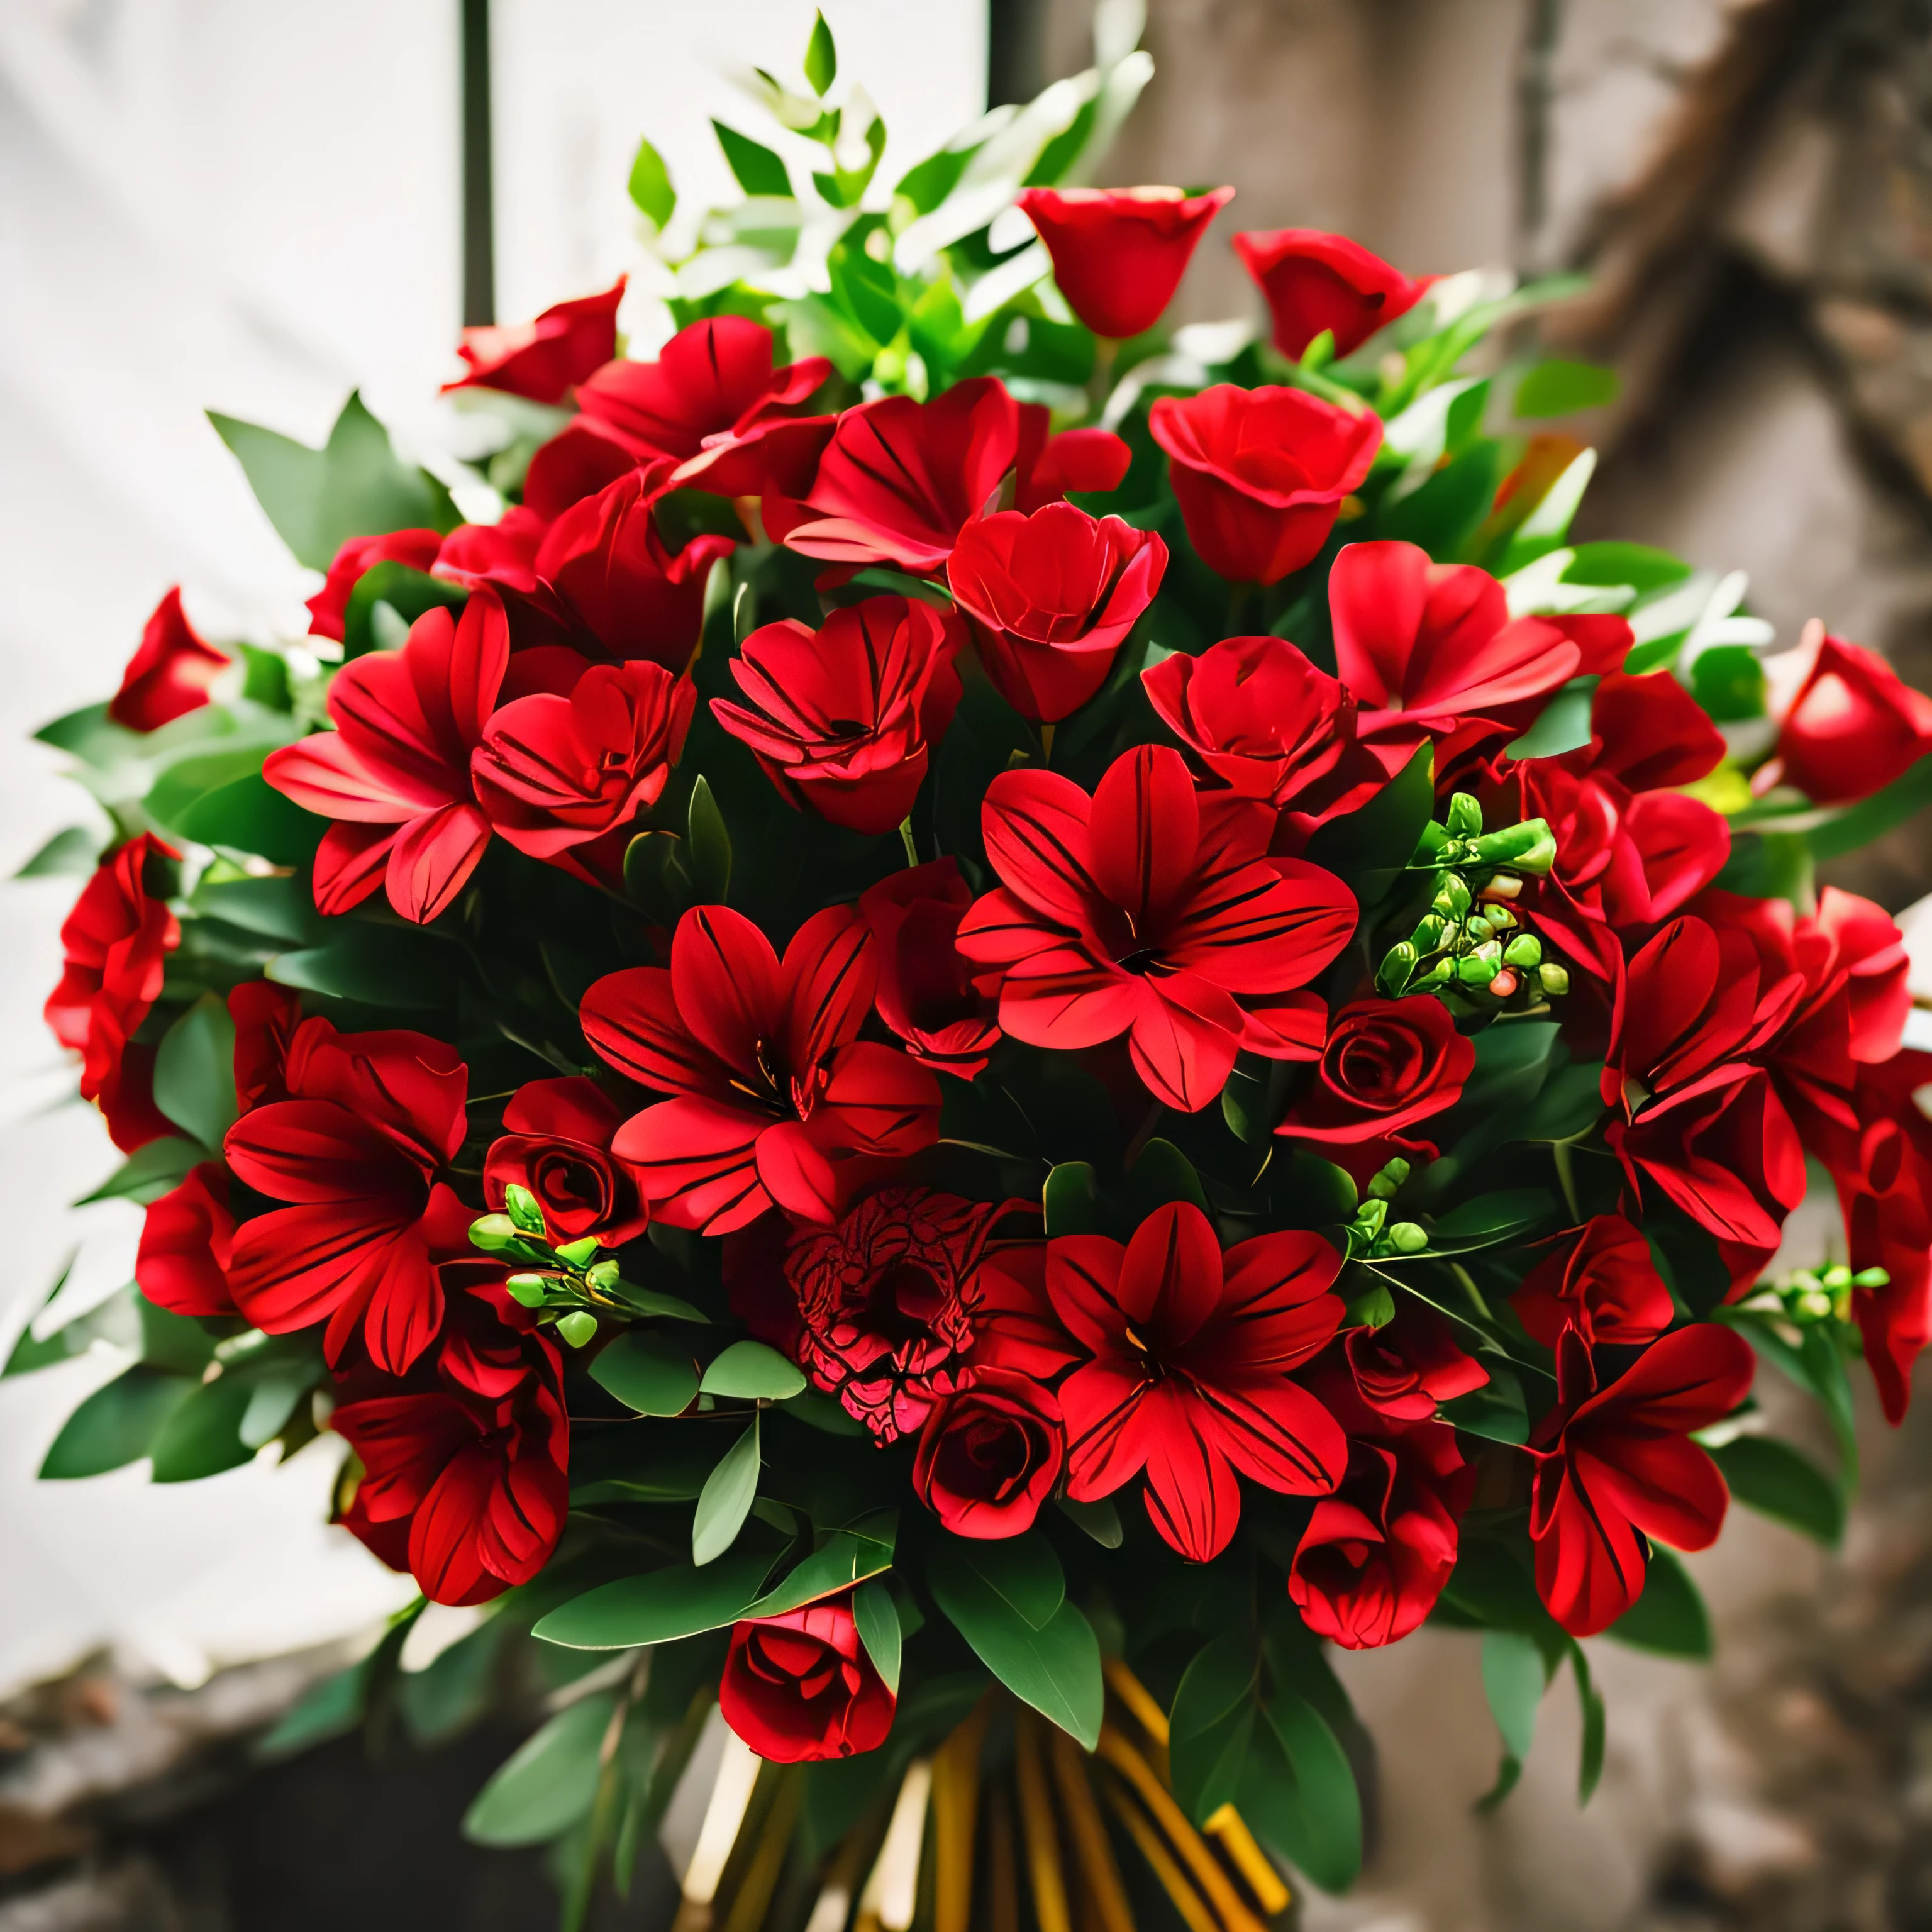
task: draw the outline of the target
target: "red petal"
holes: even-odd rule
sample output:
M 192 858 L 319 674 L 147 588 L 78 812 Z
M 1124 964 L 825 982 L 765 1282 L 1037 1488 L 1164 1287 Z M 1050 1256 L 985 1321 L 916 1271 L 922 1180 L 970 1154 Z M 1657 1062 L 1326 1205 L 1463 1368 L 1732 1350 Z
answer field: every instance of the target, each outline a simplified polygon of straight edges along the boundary
M 686 1030 L 674 996 L 671 974 L 661 968 L 635 968 L 621 970 L 594 982 L 582 998 L 579 1018 L 587 1042 L 606 1062 L 643 1086 L 668 1093 L 722 1096 L 728 1089 L 729 1071 Z
M 784 1040 L 786 1055 L 794 1069 L 800 1072 L 816 1065 L 835 1048 L 853 1041 L 873 1006 L 878 974 L 868 923 L 855 906 L 826 908 L 805 922 L 786 950 L 782 970 L 788 994 Z
M 1200 823 L 1194 787 L 1181 754 L 1168 746 L 1141 746 L 1114 760 L 1095 790 L 1089 822 L 1093 878 L 1108 898 L 1129 913 L 1136 932 L 1149 932 L 1161 921 L 1185 888 L 1196 863 Z
M 680 920 L 673 941 L 670 982 L 676 1010 L 691 1035 L 722 1061 L 744 1074 L 757 1075 L 761 1042 L 769 1054 L 781 1041 L 784 1013 L 779 964 L 770 941 L 751 920 L 724 906 L 695 907 Z
M 770 1115 L 735 1108 L 710 1099 L 686 1096 L 652 1106 L 626 1121 L 614 1138 L 613 1152 L 631 1171 L 641 1194 L 650 1202 L 654 1217 L 669 1225 L 719 1235 L 748 1225 L 772 1204 L 758 1175 L 756 1148 L 759 1136 L 772 1124 Z
M 759 1180 L 774 1202 L 788 1214 L 807 1222 L 827 1226 L 838 1220 L 837 1186 L 831 1164 L 814 1143 L 805 1126 L 796 1122 L 780 1122 L 764 1130 L 756 1142 L 756 1165 Z
M 1094 902 L 1103 896 L 1095 880 L 1088 822 L 1092 802 L 1078 785 L 1058 774 L 1023 769 L 998 773 L 989 784 L 982 808 L 982 826 L 988 858 L 1004 884 L 1026 903 L 1066 925 L 1084 926 Z
M 386 890 L 392 905 L 400 915 L 420 925 L 436 919 L 452 904 L 479 862 L 491 835 L 488 818 L 474 802 L 454 803 L 418 819 L 404 828 L 389 848 L 386 878 Z
M 1222 1258 L 1220 1243 L 1205 1216 L 1190 1202 L 1163 1204 L 1141 1223 L 1128 1243 L 1121 1264 L 1116 1296 L 1120 1310 L 1138 1330 L 1153 1330 L 1163 1359 L 1171 1359 L 1211 1316 L 1222 1300 Z

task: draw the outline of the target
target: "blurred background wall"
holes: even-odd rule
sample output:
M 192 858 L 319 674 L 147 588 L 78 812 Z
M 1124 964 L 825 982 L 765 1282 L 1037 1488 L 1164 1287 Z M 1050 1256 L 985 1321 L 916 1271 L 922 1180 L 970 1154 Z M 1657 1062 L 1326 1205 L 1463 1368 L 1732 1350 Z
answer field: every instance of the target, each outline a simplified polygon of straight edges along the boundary
M 1180 298 L 1190 320 L 1250 305 L 1224 232 L 1290 224 L 1342 230 L 1412 271 L 1589 267 L 1595 287 L 1550 323 L 1570 352 L 1615 362 L 1623 392 L 1588 428 L 1604 458 L 1584 514 L 1588 533 L 1665 543 L 1700 566 L 1749 572 L 1750 602 L 1788 642 L 1814 614 L 1932 682 L 1932 8 L 1923 0 L 1149 0 L 1146 38 L 1157 73 L 1102 178 L 1240 187 Z M 464 299 L 462 44 L 458 0 L 0 0 L 0 660 L 10 704 L 0 778 L 0 868 L 8 869 L 76 814 L 24 730 L 110 688 L 157 597 L 176 580 L 209 635 L 300 635 L 308 579 L 284 554 L 200 412 L 210 406 L 316 440 L 352 382 L 406 443 L 432 448 Z M 1378 1849 L 1357 1898 L 1310 1905 L 1307 1924 L 1370 1932 L 1612 1932 L 1612 1928 L 1932 1928 L 1932 1521 L 1924 1430 L 1866 1421 L 1867 1496 L 1838 1558 L 1742 1514 L 1696 1569 L 1719 1620 L 1719 1661 L 1708 1673 L 1592 1644 L 1612 1712 L 1604 1788 L 1577 1814 L 1574 1702 L 1558 1683 L 1521 1789 L 1493 1815 L 1472 1812 L 1496 1756 L 1472 1642 L 1431 1631 L 1350 1664 L 1351 1683 L 1383 1746 Z M 29 1480 L 58 1420 L 105 1368 L 86 1361 L 0 1390 L 0 1693 L 107 1647 L 113 1683 L 196 1684 L 219 1668 L 364 1629 L 402 1594 L 356 1546 L 320 1526 L 328 1466 L 320 1454 L 160 1492 L 139 1472 L 52 1490 Z M 735 110 L 728 68 L 795 61 L 812 21 L 809 0 L 492 0 L 490 22 L 496 309 L 514 320 L 634 266 L 624 178 L 638 136 L 648 131 L 690 197 L 726 192 L 706 118 Z M 7 886 L 0 977 L 0 1172 L 10 1203 L 11 1336 L 76 1244 L 73 1295 L 103 1294 L 126 1277 L 136 1216 L 112 1204 L 62 1214 L 112 1160 L 92 1116 L 54 1103 L 66 1077 L 38 1022 L 71 881 Z M 846 72 L 861 76 L 892 132 L 886 182 L 987 102 L 1023 98 L 1090 58 L 1090 0 L 826 0 Z M 1843 878 L 1902 911 L 1932 886 L 1923 830 L 1908 826 Z M 0 1761 L 0 1885 L 36 1887 L 37 1854 L 8 1852 L 21 1777 Z M 0 1899 L 0 1924 L 175 1925 L 164 1902 L 29 1920 Z M 532 1925 L 512 1886 L 449 1923 Z M 82 1700 L 50 1723 L 124 1730 Z M 250 1828 L 297 1838 L 292 1799 Z M 235 1924 L 307 1924 L 264 1904 Z

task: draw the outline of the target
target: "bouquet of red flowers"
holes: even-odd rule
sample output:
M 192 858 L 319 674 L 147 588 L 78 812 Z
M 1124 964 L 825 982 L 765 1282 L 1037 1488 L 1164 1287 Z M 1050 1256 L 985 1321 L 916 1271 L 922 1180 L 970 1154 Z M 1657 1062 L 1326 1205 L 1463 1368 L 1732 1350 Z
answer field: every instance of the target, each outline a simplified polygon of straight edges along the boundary
M 605 1873 L 628 1877 L 717 1708 L 730 1732 L 683 1885 L 693 1922 L 836 1928 L 1070 1920 L 1252 1927 L 1288 1906 L 1284 1869 L 1339 1889 L 1357 1872 L 1370 1746 L 1324 1652 L 1396 1642 L 1426 1619 L 1479 1631 L 1510 1786 L 1546 1683 L 1567 1662 L 1582 1702 L 1586 1796 L 1604 1739 L 1581 1636 L 1702 1655 L 1709 1627 L 1677 1550 L 1709 1545 L 1733 1497 L 1831 1540 L 1851 1470 L 1848 1364 L 1862 1354 L 1894 1420 L 1928 1330 L 1932 1157 L 1899 932 L 1880 908 L 1812 877 L 1926 800 L 1932 702 L 1821 628 L 1782 657 L 1725 580 L 1652 548 L 1568 539 L 1593 454 L 1538 423 L 1605 400 L 1606 373 L 1497 346 L 1564 285 L 1408 278 L 1341 237 L 1302 230 L 1236 236 L 1269 322 L 1166 329 L 1160 320 L 1203 230 L 1232 193 L 1072 188 L 1149 71 L 1135 52 L 984 120 L 874 194 L 884 130 L 856 92 L 840 107 L 822 20 L 798 92 L 759 77 L 790 152 L 718 128 L 746 200 L 692 221 L 647 143 L 631 182 L 675 330 L 651 359 L 623 353 L 616 287 L 463 342 L 479 458 L 416 467 L 352 396 L 323 449 L 218 418 L 275 527 L 325 577 L 304 641 L 214 646 L 165 598 L 112 700 L 47 726 L 112 826 L 64 834 L 37 864 L 88 867 L 47 1016 L 128 1160 L 100 1191 L 146 1203 L 128 1366 L 67 1423 L 44 1473 L 75 1478 L 146 1457 L 167 1481 L 333 1441 L 340 1522 L 423 1592 L 367 1659 L 293 1714 L 284 1744 L 394 1708 L 431 1733 L 481 1695 L 506 1642 L 540 1660 L 556 1714 L 478 1799 L 470 1828 L 488 1842 L 557 1841 L 576 1917 Z M 1822 1401 L 1844 1448 L 1836 1476 L 1762 1430 L 1750 1389 L 1766 1360 Z M 1837 1186 L 1844 1240 L 1766 1279 L 1810 1158 Z M 426 1672 L 398 1666 L 424 1601 L 489 1611 Z M 48 1331 L 50 1310 L 10 1370 L 70 1354 L 118 1310 Z

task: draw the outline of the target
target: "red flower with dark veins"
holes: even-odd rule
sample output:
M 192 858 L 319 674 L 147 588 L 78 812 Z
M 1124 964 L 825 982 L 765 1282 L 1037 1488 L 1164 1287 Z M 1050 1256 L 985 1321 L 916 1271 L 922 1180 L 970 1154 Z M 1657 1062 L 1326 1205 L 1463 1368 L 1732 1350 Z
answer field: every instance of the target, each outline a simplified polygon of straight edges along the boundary
M 1480 1363 L 1457 1346 L 1448 1321 L 1405 1295 L 1393 1320 L 1377 1329 L 1353 1328 L 1344 1337 L 1344 1354 L 1360 1402 L 1390 1423 L 1412 1424 L 1432 1420 L 1440 1404 L 1487 1385 L 1490 1377 Z
M 544 404 L 560 403 L 572 386 L 583 382 L 616 355 L 616 318 L 627 279 L 621 275 L 611 288 L 597 295 L 568 300 L 544 310 L 532 321 L 520 324 L 474 326 L 464 329 L 458 352 L 469 368 L 465 376 L 443 386 L 444 392 L 476 387 L 490 388 Z
M 970 966 L 956 944 L 959 924 L 974 898 L 950 856 L 892 873 L 861 896 L 859 908 L 873 932 L 878 974 L 876 1004 L 880 1018 L 904 1043 L 910 1056 L 923 1065 L 970 1081 L 983 1070 L 1000 1035 L 994 1006 L 973 984 Z
M 228 654 L 203 640 L 188 623 L 178 586 L 167 592 L 148 620 L 139 646 L 125 668 L 119 690 L 106 706 L 111 721 L 134 731 L 146 733 L 208 704 L 212 682 L 232 661 Z

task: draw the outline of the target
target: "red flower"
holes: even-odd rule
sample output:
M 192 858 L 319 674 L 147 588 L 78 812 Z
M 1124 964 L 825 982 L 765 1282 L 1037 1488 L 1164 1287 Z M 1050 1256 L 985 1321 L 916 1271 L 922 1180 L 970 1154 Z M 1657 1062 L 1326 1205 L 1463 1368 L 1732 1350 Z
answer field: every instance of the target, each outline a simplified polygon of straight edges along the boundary
M 1120 647 L 1158 590 L 1168 556 L 1162 540 L 1111 517 L 1096 520 L 1072 505 L 1049 503 L 1029 516 L 1006 511 L 967 524 L 947 563 L 948 581 L 969 621 L 988 679 L 1017 711 L 1034 723 L 1058 722 L 1087 702 L 1105 681 Z
M 1025 1376 L 996 1368 L 976 1369 L 970 1387 L 938 1401 L 928 1417 L 920 1438 L 912 1478 L 914 1491 L 945 1528 L 956 1535 L 981 1539 L 1005 1538 L 1026 1532 L 1059 1482 L 1065 1459 L 1064 1432 L 1058 1404 L 1051 1393 Z
M 1932 699 L 1904 683 L 1882 658 L 1868 649 L 1827 635 L 1821 642 L 1809 674 L 1782 719 L 1776 751 L 1782 777 L 1818 803 L 1848 803 L 1865 798 L 1891 783 L 1932 750 Z
M 1076 315 L 1097 336 L 1118 340 L 1138 335 L 1154 326 L 1170 302 L 1204 230 L 1235 193 L 1226 186 L 1192 196 L 1175 188 L 1141 188 L 1125 190 L 1027 188 L 1017 198 L 1052 257 L 1055 283 Z
M 1359 1402 L 1388 1422 L 1411 1424 L 1431 1420 L 1441 1404 L 1486 1385 L 1490 1376 L 1480 1362 L 1457 1346 L 1448 1322 L 1406 1295 L 1392 1320 L 1378 1329 L 1354 1328 L 1344 1336 L 1343 1351 Z M 1341 1412 L 1324 1382 L 1321 1386 L 1324 1400 Z
M 862 896 L 859 908 L 872 931 L 878 975 L 876 1001 L 878 1014 L 919 1064 L 970 1080 L 982 1071 L 1000 1035 L 992 1004 L 974 986 L 969 964 L 956 947 L 957 929 L 974 897 L 952 858 L 946 858 L 891 874 Z
M 1209 1561 L 1228 1544 L 1239 1518 L 1238 1472 L 1285 1494 L 1324 1494 L 1341 1478 L 1348 1451 L 1342 1430 L 1322 1404 L 1290 1378 L 1290 1371 L 1318 1352 L 1336 1330 L 1342 1304 L 1329 1292 L 1340 1258 L 1316 1234 L 1267 1233 L 1223 1252 L 1205 1216 L 1184 1202 L 1159 1208 L 1125 1245 L 1100 1235 L 1061 1236 L 1048 1243 L 1046 1284 L 1053 1312 L 1070 1338 L 1073 1371 L 1058 1390 L 1069 1441 L 1069 1495 L 1094 1501 L 1144 1473 L 1148 1514 L 1163 1538 L 1189 1560 Z
M 145 626 L 140 644 L 125 668 L 119 689 L 106 708 L 111 721 L 135 732 L 151 732 L 174 718 L 206 705 L 213 679 L 232 661 L 227 654 L 204 641 L 190 626 L 183 610 L 178 586 L 166 593 Z
M 426 923 L 446 910 L 475 869 L 490 838 L 490 823 L 475 799 L 470 764 L 502 683 L 510 648 L 502 606 L 492 592 L 474 592 L 458 620 L 440 607 L 417 619 L 400 652 L 371 652 L 346 664 L 332 680 L 327 706 L 338 729 L 272 752 L 262 766 L 263 778 L 301 807 L 337 821 L 323 836 L 314 863 L 314 894 L 318 910 L 331 915 L 348 910 L 384 884 L 390 903 L 403 918 Z
M 234 1065 L 239 1109 L 243 1114 L 265 1102 L 289 1098 L 284 1078 L 290 1048 L 302 1020 L 300 996 L 296 991 L 263 981 L 248 981 L 238 985 L 228 994 L 227 1005 L 236 1030 Z
M 194 1166 L 181 1184 L 147 1205 L 136 1262 L 136 1282 L 146 1300 L 177 1314 L 196 1316 L 232 1316 L 237 1312 L 226 1280 L 236 1222 L 229 1206 L 229 1176 L 220 1163 L 206 1161 Z
M 148 883 L 159 860 L 177 861 L 181 855 L 151 833 L 143 833 L 118 848 L 103 862 L 83 890 L 60 931 L 64 955 L 62 976 L 46 1003 L 44 1016 L 61 1045 L 82 1055 L 80 1091 L 83 1099 L 98 1102 L 117 1145 L 124 1152 L 175 1130 L 155 1112 L 147 1085 L 152 1076 L 152 1050 L 133 1048 L 129 1042 L 163 990 L 165 956 L 180 944 L 179 922 Z
M 907 818 L 927 771 L 931 749 L 944 734 L 962 692 L 952 661 L 962 640 L 958 620 L 920 600 L 880 596 L 832 612 L 818 632 L 794 619 L 763 626 L 748 635 L 730 668 L 748 704 L 713 699 L 712 711 L 725 729 L 750 747 L 773 784 L 795 808 L 809 804 L 830 822 L 866 834 L 886 832 Z
M 1591 1349 L 1574 1328 L 1565 1334 L 1557 1350 L 1558 1400 L 1533 1436 L 1529 1452 L 1538 1459 L 1530 1509 L 1538 1588 L 1552 1615 L 1574 1636 L 1600 1632 L 1636 1601 L 1642 1590 L 1648 1558 L 1644 1535 L 1684 1550 L 1704 1549 L 1716 1539 L 1728 1504 L 1728 1490 L 1714 1462 L 1689 1436 L 1730 1414 L 1750 1390 L 1755 1360 L 1749 1346 L 1733 1329 L 1700 1323 L 1661 1337 L 1621 1377 L 1600 1388 Z
M 502 1286 L 500 1268 L 470 1259 L 442 1264 L 449 1315 L 434 1364 L 426 1356 L 404 1384 L 362 1370 L 347 1378 L 330 1426 L 354 1448 L 364 1470 L 344 1523 L 386 1561 L 399 1553 L 426 1595 L 440 1604 L 478 1604 L 538 1575 L 555 1550 L 567 1514 L 568 1438 L 557 1351 Z
M 1334 876 L 1301 861 L 1264 856 L 1274 814 L 1232 794 L 1196 794 L 1180 754 L 1167 747 L 1139 746 L 1115 760 L 1092 796 L 1052 772 L 1015 769 L 994 778 L 982 808 L 988 856 L 1004 885 L 976 902 L 959 927 L 958 947 L 999 988 L 1000 1024 L 1016 1039 L 1065 1051 L 1128 1034 L 1134 1067 L 1157 1100 L 1189 1112 L 1199 1111 L 1217 1095 L 1242 1047 L 1276 1058 L 1312 1058 L 1324 1010 L 1317 996 L 1300 991 L 1345 945 L 1356 920 L 1354 898 Z
M 868 929 L 853 908 L 830 908 L 805 922 L 779 962 L 769 940 L 746 918 L 720 906 L 701 906 L 685 914 L 672 941 L 670 969 L 628 968 L 596 981 L 584 996 L 580 1016 L 586 1039 L 603 1059 L 643 1085 L 674 1096 L 626 1120 L 613 1144 L 659 1220 L 718 1235 L 746 1226 L 775 1204 L 798 1218 L 824 1224 L 837 1218 L 841 1164 L 854 1174 L 853 1156 L 904 1156 L 934 1142 L 940 1100 L 934 1076 L 894 1049 L 856 1039 L 872 1006 L 875 976 Z
M 560 403 L 573 386 L 580 383 L 616 355 L 616 316 L 627 279 L 621 275 L 610 289 L 596 296 L 566 301 L 547 309 L 530 323 L 466 327 L 457 352 L 469 368 L 466 376 L 443 386 L 444 392 L 473 386 L 491 388 L 546 404 Z
M 611 1144 L 623 1116 L 615 1103 L 590 1078 L 574 1076 L 527 1082 L 504 1109 L 504 1134 L 490 1146 L 483 1170 L 484 1197 L 493 1210 L 503 1208 L 508 1185 L 520 1185 L 533 1195 L 543 1213 L 547 1234 L 553 1243 L 567 1243 L 595 1233 L 605 1246 L 616 1247 L 643 1233 L 649 1218 L 632 1184 L 611 1155 Z
M 1568 1330 L 1574 1329 L 1587 1344 L 1632 1345 L 1650 1342 L 1670 1328 L 1674 1313 L 1672 1297 L 1655 1267 L 1648 1243 L 1640 1231 L 1620 1215 L 1600 1215 L 1557 1239 L 1547 1256 L 1528 1274 L 1511 1300 L 1522 1326 L 1535 1340 L 1554 1349 Z
M 1388 1138 L 1454 1106 L 1475 1066 L 1474 1048 L 1440 1001 L 1426 994 L 1401 1000 L 1366 999 L 1352 1003 L 1334 1016 L 1315 1079 L 1275 1131 L 1286 1137 L 1318 1144 L 1346 1144 Z
M 1236 234 L 1232 247 L 1268 301 L 1272 318 L 1274 345 L 1286 356 L 1298 361 L 1324 330 L 1333 334 L 1336 356 L 1346 357 L 1372 334 L 1413 308 L 1436 278 L 1409 278 L 1348 238 L 1315 230 L 1290 230 Z
M 974 1342 L 975 1302 L 969 1287 L 1001 1208 L 924 1189 L 892 1186 L 862 1200 L 835 1228 L 795 1236 L 784 1260 L 784 1276 L 796 1299 L 801 1330 L 796 1348 L 802 1367 L 884 1443 L 919 1427 L 938 1399 L 955 1392 L 968 1378 L 964 1360 Z
M 1208 568 L 1232 581 L 1271 584 L 1312 560 L 1328 536 L 1343 500 L 1366 479 L 1382 440 L 1382 424 L 1372 413 L 1340 409 L 1295 388 L 1268 386 L 1246 389 L 1221 383 L 1186 399 L 1162 396 L 1152 405 L 1148 425 L 1154 440 L 1170 457 L 1170 477 L 1192 544 Z
M 475 793 L 493 826 L 510 844 L 532 856 L 595 874 L 600 868 L 585 866 L 586 850 L 602 839 L 610 849 L 604 872 L 621 868 L 622 848 L 639 812 L 656 802 L 680 756 L 696 700 L 693 685 L 652 662 L 590 666 L 567 696 L 540 692 L 505 704 L 492 715 L 471 761 Z
M 310 614 L 310 634 L 340 642 L 344 640 L 346 608 L 359 578 L 380 562 L 392 560 L 426 574 L 437 561 L 446 540 L 440 532 L 430 529 L 409 529 L 376 535 L 350 538 L 341 545 L 328 568 L 324 586 L 306 603 Z
M 454 1157 L 464 1137 L 467 1071 L 450 1046 L 415 1032 L 395 1030 L 344 1036 L 319 1017 L 302 1023 L 290 1048 L 284 1078 L 289 1098 L 255 1106 L 229 1130 L 224 1148 L 230 1167 L 244 1184 L 285 1205 L 242 1223 L 235 1238 L 229 1280 L 236 1304 L 254 1324 L 272 1334 L 291 1333 L 326 1318 L 325 1349 L 332 1362 L 340 1359 L 359 1328 L 377 1366 L 400 1374 L 430 1345 L 442 1320 L 444 1297 L 430 1258 L 432 1234 L 460 1248 L 472 1213 L 434 1175 Z
M 896 1701 L 862 1647 L 848 1592 L 772 1618 L 740 1622 L 734 1629 L 718 1689 L 719 1709 L 732 1731 L 769 1762 L 791 1763 L 842 1758 L 876 1748 L 884 1742 L 892 1724 Z

